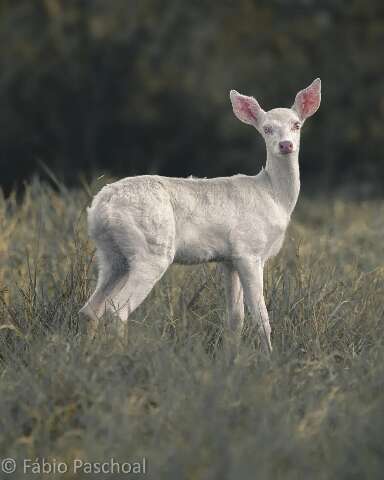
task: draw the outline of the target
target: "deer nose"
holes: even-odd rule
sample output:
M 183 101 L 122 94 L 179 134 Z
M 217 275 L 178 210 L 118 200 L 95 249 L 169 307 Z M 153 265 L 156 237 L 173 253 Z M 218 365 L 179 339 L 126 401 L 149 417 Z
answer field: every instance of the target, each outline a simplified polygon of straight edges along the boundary
M 279 147 L 280 153 L 285 154 L 287 154 L 292 153 L 293 149 L 293 143 L 290 141 L 283 141 L 279 142 Z

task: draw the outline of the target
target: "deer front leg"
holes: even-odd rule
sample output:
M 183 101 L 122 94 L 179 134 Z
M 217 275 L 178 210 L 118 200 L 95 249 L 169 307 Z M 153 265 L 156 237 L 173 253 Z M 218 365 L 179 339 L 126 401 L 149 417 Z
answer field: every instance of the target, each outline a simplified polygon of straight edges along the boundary
M 272 353 L 271 336 L 271 329 L 267 310 L 264 299 L 263 290 L 263 269 L 264 265 L 259 257 L 244 257 L 236 260 L 235 266 L 239 274 L 245 297 L 245 301 L 250 311 L 253 321 L 257 327 L 260 335 L 263 350 L 267 353 Z
M 244 309 L 243 290 L 238 273 L 231 264 L 223 263 L 221 266 L 224 278 L 227 313 L 226 329 L 229 336 L 238 344 L 240 341 L 244 319 Z

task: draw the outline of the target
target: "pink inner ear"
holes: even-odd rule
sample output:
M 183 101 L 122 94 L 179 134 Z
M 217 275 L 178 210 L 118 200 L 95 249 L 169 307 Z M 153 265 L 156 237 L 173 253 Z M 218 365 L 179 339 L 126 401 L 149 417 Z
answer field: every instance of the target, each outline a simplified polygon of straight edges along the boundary
M 252 105 L 251 101 L 246 98 L 240 98 L 239 101 L 239 113 L 241 113 L 246 117 L 255 121 L 257 120 L 256 114 L 255 113 L 252 109 Z
M 309 90 L 305 90 L 301 93 L 300 98 L 300 108 L 301 112 L 300 112 L 303 117 L 306 117 L 312 114 L 317 108 L 319 100 L 319 94 L 316 90 L 310 89 Z

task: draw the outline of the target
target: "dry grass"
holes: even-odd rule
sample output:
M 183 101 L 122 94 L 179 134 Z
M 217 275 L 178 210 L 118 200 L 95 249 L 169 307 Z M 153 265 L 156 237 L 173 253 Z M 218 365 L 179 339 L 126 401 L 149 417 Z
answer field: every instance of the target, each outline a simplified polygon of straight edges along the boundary
M 381 478 L 384 465 L 384 363 L 383 306 L 384 280 L 382 242 L 384 235 L 384 207 L 381 202 L 354 203 L 336 199 L 301 199 L 282 252 L 267 266 L 266 293 L 273 329 L 274 356 L 269 363 L 260 355 L 248 322 L 237 361 L 233 363 L 220 341 L 223 316 L 223 291 L 215 267 L 172 268 L 130 321 L 128 344 L 122 344 L 108 324 L 92 344 L 78 333 L 78 310 L 94 285 L 96 271 L 92 262 L 93 247 L 86 238 L 84 209 L 88 201 L 87 192 L 62 189 L 57 193 L 37 180 L 28 185 L 23 200 L 0 198 L 0 457 L 100 460 L 113 457 L 125 462 L 147 456 L 150 479 L 280 479 Z M 25 478 L 20 472 L 13 477 Z

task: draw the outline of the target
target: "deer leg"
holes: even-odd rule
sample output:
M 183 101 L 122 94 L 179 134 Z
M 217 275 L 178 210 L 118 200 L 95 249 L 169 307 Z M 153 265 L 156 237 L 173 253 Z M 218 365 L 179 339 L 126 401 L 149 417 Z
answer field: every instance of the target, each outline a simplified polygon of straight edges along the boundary
M 146 298 L 154 286 L 160 279 L 166 271 L 170 264 L 169 258 L 158 256 L 152 256 L 140 259 L 135 259 L 134 263 L 129 265 L 129 273 L 124 285 L 119 292 L 110 297 L 108 303 L 108 309 L 119 316 L 118 329 L 122 334 L 126 331 L 126 327 L 129 316 Z
M 231 264 L 223 263 L 221 269 L 223 273 L 225 286 L 225 292 L 227 312 L 226 329 L 230 337 L 234 339 L 237 344 L 240 342 L 244 319 L 244 309 L 243 290 L 238 273 Z
M 97 255 L 99 267 L 98 280 L 96 288 L 94 292 L 86 303 L 82 308 L 79 313 L 84 315 L 87 320 L 87 330 L 90 335 L 94 335 L 97 330 L 100 318 L 106 310 L 106 302 L 109 297 L 115 295 L 123 286 L 126 282 L 128 277 L 128 267 L 126 259 L 116 248 L 112 248 L 109 242 L 104 249 L 102 242 L 98 244 Z M 108 253 L 104 250 L 107 249 Z
M 236 260 L 235 265 L 239 275 L 244 292 L 245 300 L 250 310 L 251 316 L 255 325 L 258 329 L 260 336 L 263 350 L 267 353 L 272 353 L 271 336 L 271 329 L 267 310 L 264 299 L 263 290 L 263 264 L 260 258 L 256 257 L 244 257 Z

